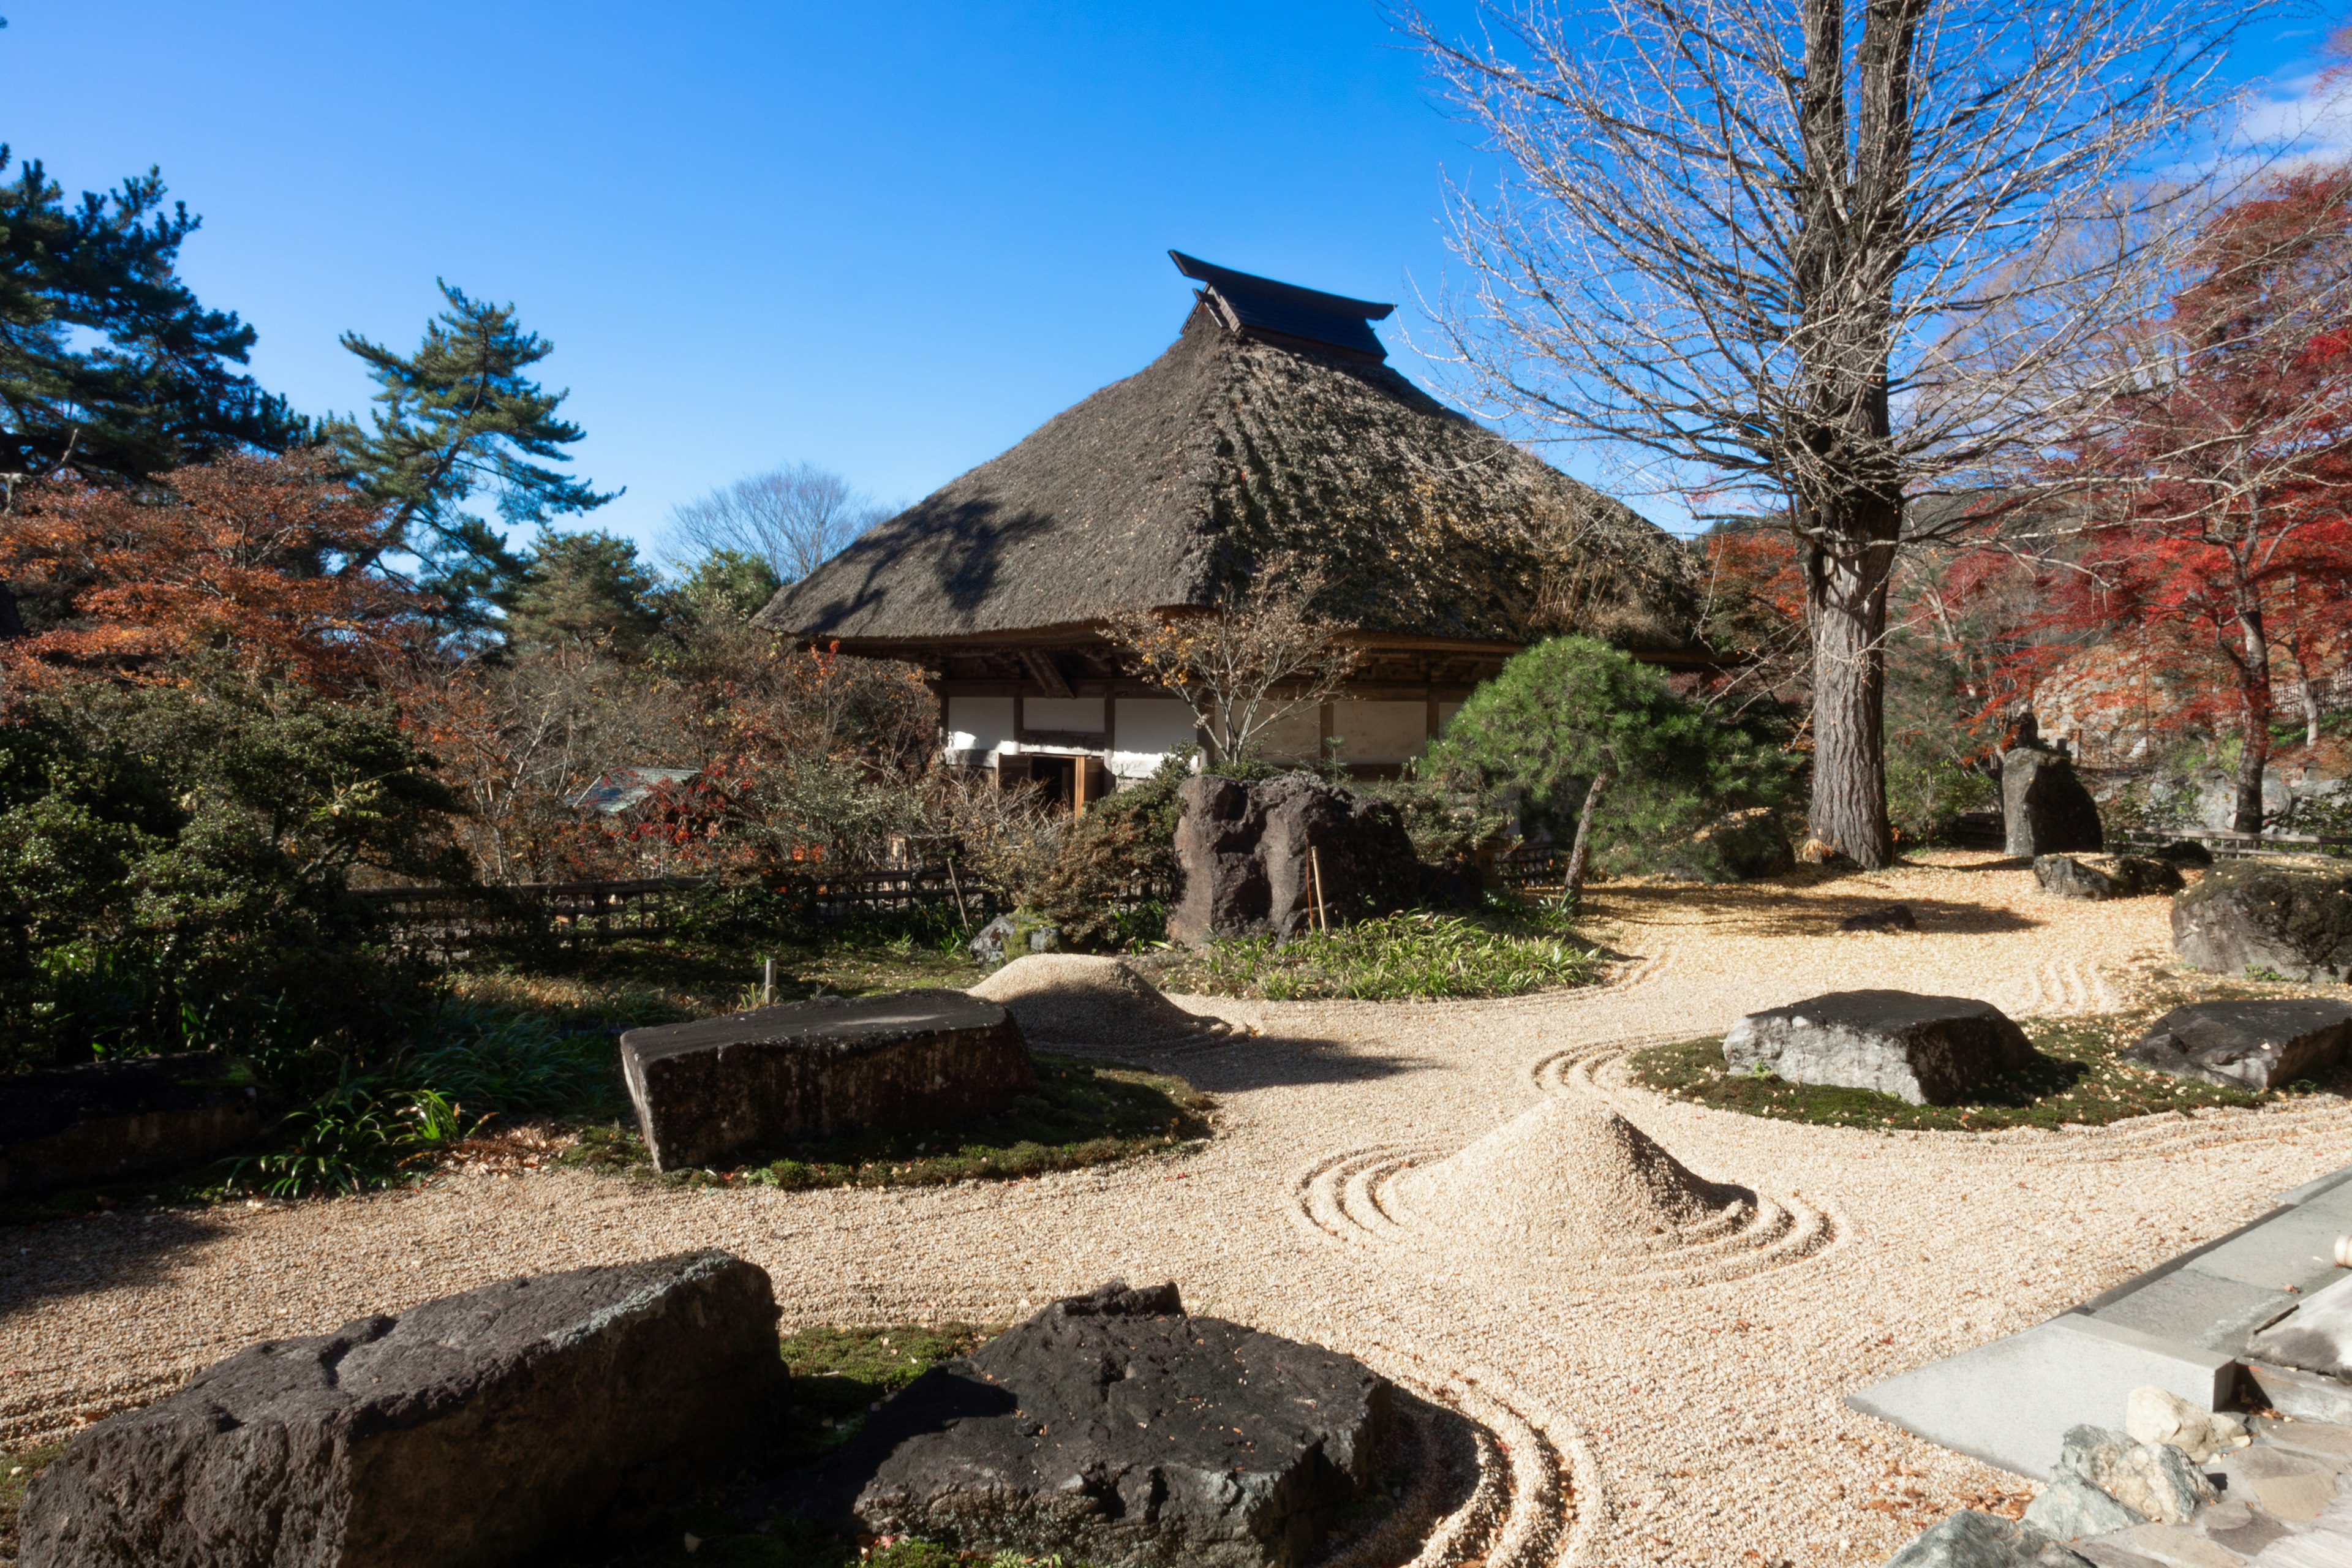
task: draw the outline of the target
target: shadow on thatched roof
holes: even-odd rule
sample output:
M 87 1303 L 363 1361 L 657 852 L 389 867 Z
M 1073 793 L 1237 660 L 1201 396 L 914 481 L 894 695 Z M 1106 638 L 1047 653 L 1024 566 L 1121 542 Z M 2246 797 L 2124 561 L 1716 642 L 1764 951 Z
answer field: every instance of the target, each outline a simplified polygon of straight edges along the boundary
M 1370 355 L 1236 329 L 1212 290 L 1204 291 L 1177 342 L 1150 366 L 1058 415 L 1016 446 L 874 529 L 761 611 L 759 624 L 797 637 L 878 644 L 990 638 L 1013 633 L 1079 637 L 1098 618 L 1123 610 L 1214 606 L 1226 584 L 1248 582 L 1256 563 L 1286 549 L 1323 565 L 1327 584 L 1317 607 L 1339 625 L 1385 636 L 1523 645 L 1574 630 L 1644 652 L 1698 652 L 1690 552 L 1662 530 L 1434 400 Z

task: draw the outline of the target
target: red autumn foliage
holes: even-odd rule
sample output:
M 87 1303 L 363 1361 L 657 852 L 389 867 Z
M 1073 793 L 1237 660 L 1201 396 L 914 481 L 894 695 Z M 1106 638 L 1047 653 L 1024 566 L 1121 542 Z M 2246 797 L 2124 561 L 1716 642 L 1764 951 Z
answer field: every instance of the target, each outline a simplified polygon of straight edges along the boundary
M 2126 342 L 2147 373 L 2074 452 L 2074 468 L 2095 486 L 2093 522 L 2082 557 L 2046 578 L 2049 626 L 2110 643 L 2179 672 L 2178 686 L 2202 693 L 2168 716 L 2233 731 L 2240 743 L 2235 826 L 2260 829 L 2262 780 L 2270 755 L 2274 683 L 2283 649 L 2305 662 L 2340 653 L 2341 630 L 2352 615 L 2352 170 L 2330 169 L 2280 179 L 2262 196 L 2228 210 L 2210 227 L 2192 258 L 2192 283 Z
M 201 652 L 221 658 L 248 675 L 291 679 L 331 691 L 352 690 L 413 634 L 434 602 L 373 573 L 343 569 L 381 552 L 383 537 L 378 509 L 326 478 L 316 458 L 239 455 L 173 471 L 151 491 L 133 492 L 57 480 L 20 489 L 0 540 L 0 574 L 27 605 L 43 610 L 29 636 L 0 641 L 0 671 L 11 685 L 35 686 L 89 675 L 143 680 L 173 680 L 173 661 Z

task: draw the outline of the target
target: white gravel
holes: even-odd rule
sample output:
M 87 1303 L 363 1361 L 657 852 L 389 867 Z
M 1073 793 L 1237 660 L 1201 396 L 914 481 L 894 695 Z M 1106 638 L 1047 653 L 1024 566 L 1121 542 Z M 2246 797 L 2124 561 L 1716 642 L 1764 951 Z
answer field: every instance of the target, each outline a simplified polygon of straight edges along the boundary
M 2020 1014 L 2108 1007 L 2166 949 L 2166 900 L 2079 905 L 2040 898 L 2029 875 L 1961 855 L 1944 867 L 1738 889 L 1600 889 L 1601 935 L 1626 958 L 1608 987 L 1481 1005 L 1188 1004 L 1265 1032 L 1149 1051 L 1221 1100 L 1221 1135 L 1194 1157 L 1007 1184 L 874 1193 L 653 1189 L 575 1172 L 455 1176 L 418 1191 L 300 1205 L 89 1219 L 0 1232 L 0 1444 L 13 1447 L 152 1395 L 252 1338 L 311 1331 L 515 1273 L 725 1246 L 770 1269 L 790 1325 L 942 1317 L 999 1321 L 1112 1276 L 1181 1281 L 1190 1306 L 1346 1349 L 1480 1419 L 1496 1435 L 1494 1531 L 1457 1537 L 1487 1563 L 1872 1564 L 1953 1507 L 2021 1495 L 2024 1483 L 1847 1410 L 1840 1397 L 1860 1385 L 2031 1324 L 2264 1210 L 2274 1194 L 2352 1159 L 2352 1108 L 2337 1099 L 2054 1133 L 1885 1134 L 1768 1121 L 1664 1100 L 1622 1082 L 1628 1043 L 1720 1030 L 1740 1013 L 1835 988 L 1878 985 L 1981 996 Z M 1736 1236 L 1706 1234 L 1618 1273 L 1563 1269 L 1441 1245 L 1446 1216 L 1392 1212 L 1379 1201 L 1384 1176 L 1465 1148 L 1547 1094 L 1604 1100 L 1700 1176 L 1757 1194 Z M 1914 904 L 1922 934 L 1835 935 L 1837 917 L 1897 897 Z

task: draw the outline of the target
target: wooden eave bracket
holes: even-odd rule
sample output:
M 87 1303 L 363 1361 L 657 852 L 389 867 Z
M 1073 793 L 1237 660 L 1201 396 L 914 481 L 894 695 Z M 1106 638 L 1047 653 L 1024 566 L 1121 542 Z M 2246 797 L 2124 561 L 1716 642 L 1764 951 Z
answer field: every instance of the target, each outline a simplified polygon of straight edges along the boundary
M 1038 649 L 1024 647 L 1021 651 L 1021 656 L 1029 671 L 1044 689 L 1047 696 L 1066 700 L 1073 695 L 1070 686 L 1052 659 Z

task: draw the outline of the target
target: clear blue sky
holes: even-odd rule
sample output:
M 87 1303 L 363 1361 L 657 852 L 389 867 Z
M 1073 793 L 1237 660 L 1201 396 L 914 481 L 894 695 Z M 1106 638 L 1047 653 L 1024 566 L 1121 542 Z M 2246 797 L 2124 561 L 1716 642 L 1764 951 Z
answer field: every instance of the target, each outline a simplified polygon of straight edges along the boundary
M 558 349 L 542 368 L 587 432 L 577 470 L 627 494 L 592 521 L 657 545 L 671 505 L 779 461 L 814 460 L 886 500 L 910 500 L 998 451 L 1092 389 L 1139 369 L 1171 340 L 1190 300 L 1167 247 L 1313 286 L 1400 302 L 1444 280 L 1440 169 L 1474 170 L 1466 132 L 1430 104 L 1420 68 L 1370 0 L 1065 4 L 341 4 L 0 0 L 0 137 L 76 191 L 153 165 L 205 223 L 183 257 L 199 297 L 257 325 L 256 374 L 308 413 L 361 407 L 371 387 L 335 337 L 349 329 L 407 349 L 437 303 L 435 277 L 518 308 Z M 2291 79 L 2316 30 L 2278 27 L 2241 69 Z M 1415 326 L 1409 303 L 1383 330 L 1401 369 L 1436 385 L 1402 340 Z M 1467 0 L 1444 0 L 1434 14 L 1467 23 Z

